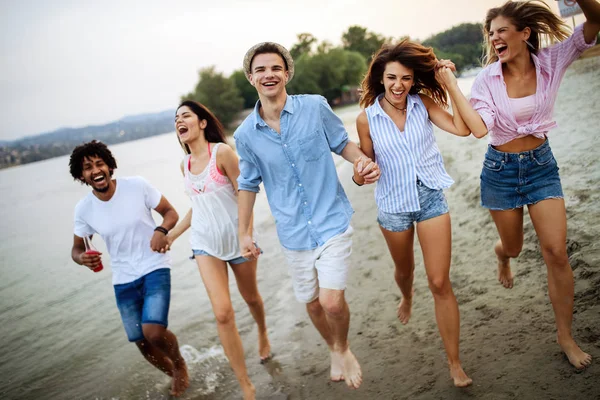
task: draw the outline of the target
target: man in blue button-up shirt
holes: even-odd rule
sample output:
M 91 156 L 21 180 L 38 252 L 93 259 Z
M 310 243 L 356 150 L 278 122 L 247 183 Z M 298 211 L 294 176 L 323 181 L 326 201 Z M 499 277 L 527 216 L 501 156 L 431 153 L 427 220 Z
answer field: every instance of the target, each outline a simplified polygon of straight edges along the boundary
M 244 70 L 250 82 L 257 89 L 259 100 L 254 110 L 235 132 L 234 136 L 240 157 L 239 194 L 239 235 L 243 256 L 258 257 L 259 252 L 252 241 L 250 223 L 252 211 L 260 183 L 264 184 L 271 210 L 275 218 L 278 235 L 288 262 L 296 299 L 307 304 L 307 310 L 314 324 L 329 346 L 331 353 L 331 379 L 335 381 L 345 380 L 349 387 L 358 388 L 363 380 L 360 365 L 350 350 L 347 339 L 349 323 L 349 309 L 344 297 L 351 246 L 352 229 L 349 225 L 353 210 L 338 179 L 336 168 L 331 155 L 332 151 L 355 164 L 356 173 L 365 178 L 365 182 L 372 183 L 379 178 L 379 167 L 365 156 L 357 145 L 349 140 L 342 122 L 333 112 L 323 97 L 314 95 L 287 96 L 285 85 L 292 79 L 294 71 L 293 61 L 288 51 L 277 43 L 267 42 L 251 47 L 244 59 Z

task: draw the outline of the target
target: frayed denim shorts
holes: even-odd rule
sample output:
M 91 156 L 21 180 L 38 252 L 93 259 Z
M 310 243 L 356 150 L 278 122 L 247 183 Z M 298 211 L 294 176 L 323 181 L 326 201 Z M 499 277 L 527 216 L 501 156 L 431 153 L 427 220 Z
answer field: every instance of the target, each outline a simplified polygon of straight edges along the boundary
M 449 208 L 442 189 L 435 190 L 427 187 L 419 180 L 417 180 L 417 185 L 420 209 L 419 211 L 411 212 L 389 213 L 379 210 L 377 220 L 380 226 L 388 231 L 397 232 L 401 232 L 410 229 L 414 224 L 448 213 Z
M 534 204 L 543 200 L 564 197 L 559 175 L 559 169 L 549 144 L 548 139 L 543 144 L 532 150 L 518 153 L 507 153 L 496 150 L 492 146 L 488 146 L 480 178 L 481 202 L 482 206 L 491 210 L 507 210 L 519 208 L 530 204 Z

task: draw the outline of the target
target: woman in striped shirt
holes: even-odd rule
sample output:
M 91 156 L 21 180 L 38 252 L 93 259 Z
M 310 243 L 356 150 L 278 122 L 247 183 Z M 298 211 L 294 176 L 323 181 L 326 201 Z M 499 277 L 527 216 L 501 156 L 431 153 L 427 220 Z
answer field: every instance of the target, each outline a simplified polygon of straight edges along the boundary
M 557 125 L 552 119 L 553 109 L 560 83 L 568 66 L 587 48 L 592 46 L 600 29 L 600 4 L 594 0 L 576 0 L 588 20 L 568 36 L 567 26 L 543 3 L 516 1 L 489 10 L 484 24 L 485 44 L 487 48 L 487 66 L 478 76 L 472 87 L 470 102 L 476 113 L 463 97 L 454 104 L 463 117 L 472 114 L 481 117 L 465 120 L 476 137 L 483 137 L 489 133 L 489 144 L 481 175 L 481 201 L 483 206 L 489 209 L 500 237 L 495 247 L 498 263 L 498 280 L 507 288 L 513 287 L 513 276 L 509 265 L 510 258 L 518 257 L 523 245 L 523 209 L 526 204 L 537 235 L 548 272 L 549 294 L 555 314 L 558 342 L 572 364 L 579 370 L 591 364 L 591 356 L 581 350 L 573 339 L 571 331 L 573 310 L 574 282 L 566 248 L 566 213 L 558 167 L 547 140 L 547 133 Z M 543 35 L 557 43 L 541 49 Z
M 459 136 L 468 136 L 470 132 L 462 119 L 447 112 L 447 95 L 441 83 L 455 79 L 450 69 L 454 65 L 448 61 L 439 64 L 432 50 L 405 39 L 397 45 L 384 45 L 374 57 L 362 85 L 361 106 L 367 108 L 356 118 L 361 150 L 380 165 L 381 175 L 375 193 L 378 210 L 378 222 L 395 264 L 395 278 L 403 297 L 398 307 L 398 317 L 404 325 L 409 321 L 412 307 L 414 261 L 413 253 L 414 223 L 421 246 L 430 288 L 434 298 L 437 324 L 447 353 L 451 376 L 458 387 L 468 386 L 473 382 L 463 370 L 459 358 L 459 309 L 449 278 L 451 255 L 451 226 L 448 208 L 443 191 L 454 182 L 444 169 L 443 160 L 435 141 L 432 123 L 444 130 Z M 356 173 L 353 178 L 357 184 L 362 184 L 361 178 Z

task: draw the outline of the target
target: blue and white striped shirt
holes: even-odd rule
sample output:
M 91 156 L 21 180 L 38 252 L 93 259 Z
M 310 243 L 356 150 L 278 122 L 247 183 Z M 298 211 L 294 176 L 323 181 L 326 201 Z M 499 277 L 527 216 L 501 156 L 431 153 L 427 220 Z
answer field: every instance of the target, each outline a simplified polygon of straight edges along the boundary
M 383 94 L 380 94 L 372 105 L 365 109 L 367 117 L 376 160 L 381 170 L 381 176 L 376 186 L 375 197 L 378 208 L 382 211 L 389 213 L 414 212 L 420 210 L 419 200 L 416 182 L 418 178 L 427 187 L 433 189 L 445 189 L 451 186 L 454 182 L 444 169 L 443 159 L 436 143 L 432 125 L 426 108 L 419 95 L 407 95 L 407 112 L 405 128 L 402 133 L 393 121 L 382 108 L 380 104 Z

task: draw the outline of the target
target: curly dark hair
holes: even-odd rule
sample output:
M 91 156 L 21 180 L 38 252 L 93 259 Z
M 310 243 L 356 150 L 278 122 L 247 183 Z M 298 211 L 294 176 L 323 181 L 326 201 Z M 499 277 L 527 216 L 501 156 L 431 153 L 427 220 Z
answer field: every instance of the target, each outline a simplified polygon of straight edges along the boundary
M 426 47 L 418 43 L 406 39 L 396 44 L 383 44 L 373 58 L 366 74 L 361 84 L 362 94 L 359 102 L 361 107 L 365 108 L 374 103 L 378 95 L 385 91 L 383 83 L 381 83 L 386 65 L 391 62 L 398 62 L 414 71 L 414 86 L 410 89 L 409 94 L 414 94 L 423 93 L 431 97 L 435 103 L 442 107 L 446 108 L 448 104 L 447 93 L 435 77 L 435 68 L 437 63 L 437 59 L 431 47 Z
M 70 157 L 69 165 L 71 176 L 77 181 L 82 181 L 83 172 L 83 165 L 84 159 L 92 157 L 98 157 L 102 159 L 109 168 L 111 178 L 113 174 L 113 170 L 117 168 L 117 163 L 111 152 L 105 144 L 96 140 L 92 140 L 91 142 L 85 143 L 75 147 Z

